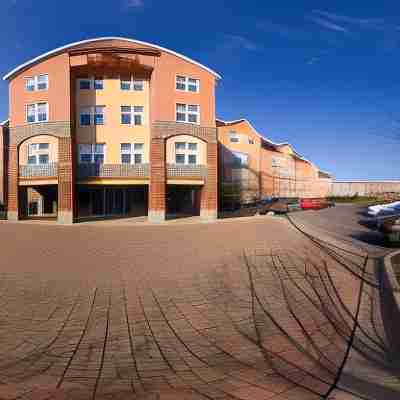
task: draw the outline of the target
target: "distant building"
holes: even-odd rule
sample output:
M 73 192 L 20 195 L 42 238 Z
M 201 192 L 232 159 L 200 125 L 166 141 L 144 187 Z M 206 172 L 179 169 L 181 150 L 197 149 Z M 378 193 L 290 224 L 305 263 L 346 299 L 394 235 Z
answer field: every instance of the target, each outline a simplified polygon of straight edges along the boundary
M 323 197 L 327 196 L 330 186 L 331 179 L 330 175 L 321 171 L 312 163 L 300 155 L 287 143 L 273 143 L 258 133 L 248 120 L 244 119 L 230 121 L 217 120 L 219 148 L 219 178 L 220 208 L 228 207 L 233 204 L 250 202 L 263 197 Z

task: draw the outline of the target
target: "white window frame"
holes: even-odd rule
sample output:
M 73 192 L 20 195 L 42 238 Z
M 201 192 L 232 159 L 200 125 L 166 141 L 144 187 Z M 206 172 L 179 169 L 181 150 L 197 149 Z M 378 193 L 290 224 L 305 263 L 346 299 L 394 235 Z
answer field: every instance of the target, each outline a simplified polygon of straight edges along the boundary
M 42 142 L 44 143 L 28 143 L 27 146 L 27 164 L 30 165 L 48 165 L 50 162 L 50 143 L 46 142 L 48 143 Z M 47 155 L 48 159 L 48 163 L 40 163 L 39 160 L 41 155 Z M 29 163 L 29 158 L 31 157 L 35 157 L 35 163 Z M 40 145 L 42 145 L 43 144 L 47 144 L 47 149 L 40 149 Z M 32 146 L 35 146 L 36 148 L 32 150 Z
M 198 142 L 186 141 L 185 142 L 181 141 L 176 141 L 174 146 L 175 154 L 175 164 L 178 165 L 200 165 L 199 161 L 200 155 L 200 147 Z M 177 163 L 176 160 L 177 155 L 183 155 L 184 157 L 184 163 Z M 195 155 L 196 157 L 196 163 L 189 163 L 189 156 L 191 155 Z M 184 143 L 185 147 L 184 149 L 177 149 L 177 143 Z M 189 149 L 189 143 L 192 144 L 196 144 L 196 150 L 193 150 Z
M 37 75 L 28 77 L 25 77 L 25 87 L 26 91 L 30 92 L 39 91 L 47 91 L 49 88 L 49 78 L 48 74 L 41 74 Z M 39 77 L 46 77 L 46 88 L 40 89 L 39 90 L 38 84 L 39 86 Z M 33 90 L 29 90 L 28 87 L 28 81 L 31 81 L 29 80 L 33 80 L 34 84 L 33 86 Z
M 120 156 L 121 164 L 136 165 L 140 165 L 144 164 L 144 146 L 145 146 L 144 142 L 124 142 L 120 144 Z M 122 158 L 122 154 L 129 154 L 130 156 L 130 163 L 123 163 Z M 138 154 L 142 155 L 141 156 L 141 163 L 136 163 L 135 160 L 135 155 L 137 155 Z M 129 144 L 130 146 L 130 151 L 124 150 L 123 152 L 122 147 L 123 144 Z M 142 149 L 141 150 L 137 150 L 135 149 L 135 145 L 142 145 Z
M 40 101 L 36 103 L 31 103 L 27 104 L 25 108 L 26 114 L 26 120 L 27 124 L 31 124 L 48 122 L 49 120 L 49 104 L 46 102 L 40 102 Z M 44 120 L 39 121 L 38 105 L 46 105 L 46 119 Z M 35 111 L 34 115 L 35 119 L 34 121 L 28 121 L 28 110 L 30 106 L 34 106 L 35 107 Z
M 78 125 L 83 128 L 93 126 L 102 126 L 106 125 L 106 106 L 104 105 L 96 105 L 94 106 L 81 106 L 79 112 L 79 114 L 78 119 L 79 117 Z M 103 108 L 103 123 L 101 124 L 95 124 L 95 120 L 96 110 L 99 106 Z M 89 110 L 90 120 L 90 121 L 89 125 L 87 125 L 81 124 L 81 116 L 83 115 L 82 110 L 85 110 L 83 109 Z M 88 113 L 83 113 L 86 114 Z
M 200 109 L 200 105 L 198 104 L 194 104 L 176 103 L 175 106 L 175 119 L 177 123 L 187 123 L 189 124 L 200 125 L 200 120 L 201 116 Z M 184 114 L 185 116 L 185 121 L 178 121 L 177 117 L 178 111 L 178 106 L 181 105 L 185 106 L 185 111 L 179 111 L 180 114 Z M 197 122 L 189 122 L 189 114 L 196 115 L 197 115 Z M 197 108 L 197 112 L 192 112 L 194 111 L 189 112 L 188 110 L 189 106 L 196 106 Z
M 103 161 L 102 165 L 106 163 L 106 150 L 107 148 L 106 143 L 102 142 L 104 143 L 79 143 L 78 146 L 78 152 L 79 156 L 78 163 L 81 164 L 95 164 L 95 155 L 98 154 L 103 154 Z M 81 157 L 84 153 L 84 155 L 88 155 L 90 154 L 91 158 L 91 162 L 82 162 Z M 90 153 L 85 152 L 81 152 L 81 146 L 88 146 L 92 147 Z M 98 145 L 102 145 L 103 147 L 103 153 L 96 153 L 96 146 Z
M 127 91 L 143 92 L 145 89 L 145 79 L 139 79 L 134 77 L 134 75 L 129 76 L 129 80 L 122 78 L 126 78 L 124 76 L 120 76 L 120 91 L 129 92 Z M 129 82 L 129 89 L 122 89 L 121 86 L 122 82 Z M 135 83 L 139 83 L 137 82 L 141 82 L 142 89 L 141 90 L 135 89 Z
M 120 124 L 124 126 L 144 126 L 146 125 L 145 118 L 145 106 L 141 105 L 121 105 L 120 108 Z M 122 123 L 122 114 L 129 115 L 131 120 L 130 124 L 126 124 Z M 141 124 L 136 124 L 135 121 L 135 116 L 140 114 L 141 118 Z M 124 111 L 123 113 L 122 108 L 123 107 L 130 107 L 130 112 Z M 141 107 L 143 111 L 135 111 L 135 107 Z
M 200 79 L 191 77 L 190 76 L 182 75 L 177 74 L 175 77 L 175 89 L 176 91 L 194 93 L 200 93 Z M 189 88 L 189 80 L 193 80 L 197 82 L 196 83 L 195 85 L 196 87 L 196 91 L 190 91 Z M 186 88 L 182 89 L 177 88 L 178 80 L 178 78 L 184 78 L 185 80 L 185 82 L 178 82 L 185 85 L 185 87 Z

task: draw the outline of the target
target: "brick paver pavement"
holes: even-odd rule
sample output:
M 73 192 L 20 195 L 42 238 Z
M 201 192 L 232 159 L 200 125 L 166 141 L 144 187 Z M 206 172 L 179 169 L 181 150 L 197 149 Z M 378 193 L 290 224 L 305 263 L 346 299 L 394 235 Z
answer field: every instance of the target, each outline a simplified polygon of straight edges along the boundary
M 68 227 L 49 224 L 0 223 L 1 250 L 0 271 L 0 399 L 239 399 L 246 400 L 269 399 L 279 400 L 312 399 L 394 399 L 400 396 L 396 375 L 389 361 L 390 345 L 387 341 L 380 317 L 379 293 L 374 261 L 361 250 L 313 240 L 300 233 L 283 218 L 259 218 L 220 223 L 159 226 L 104 224 L 84 224 Z

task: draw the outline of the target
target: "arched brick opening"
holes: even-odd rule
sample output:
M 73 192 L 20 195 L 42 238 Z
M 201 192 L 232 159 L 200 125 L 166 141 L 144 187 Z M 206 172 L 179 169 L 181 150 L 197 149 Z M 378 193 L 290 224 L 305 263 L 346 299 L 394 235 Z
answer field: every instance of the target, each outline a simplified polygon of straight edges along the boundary
M 48 123 L 29 125 L 10 128 L 9 162 L 8 169 L 8 220 L 16 220 L 20 219 L 19 173 L 19 156 L 21 145 L 36 137 L 44 136 L 57 138 L 58 144 L 57 151 L 58 155 L 57 166 L 57 181 L 58 203 L 57 217 L 59 223 L 72 223 L 74 218 L 73 207 L 73 171 L 73 154 L 70 122 L 59 122 L 57 123 Z
M 161 222 L 165 220 L 166 216 L 166 201 L 168 174 L 167 173 L 167 141 L 172 138 L 182 136 L 189 136 L 200 140 L 206 144 L 206 171 L 200 197 L 200 216 L 205 219 L 213 219 L 217 218 L 217 155 L 217 137 L 216 128 L 211 127 L 207 128 L 189 124 L 184 124 L 165 122 L 158 122 L 153 125 L 150 149 L 150 179 L 149 202 L 149 220 L 153 222 Z

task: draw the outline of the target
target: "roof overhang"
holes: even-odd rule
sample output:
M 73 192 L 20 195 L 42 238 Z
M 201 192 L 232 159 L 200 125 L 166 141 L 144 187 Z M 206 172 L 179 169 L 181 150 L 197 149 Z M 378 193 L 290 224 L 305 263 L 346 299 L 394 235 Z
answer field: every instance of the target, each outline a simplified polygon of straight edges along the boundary
M 100 41 L 113 40 L 118 40 L 125 41 L 143 46 L 148 46 L 158 50 L 163 51 L 170 54 L 196 65 L 210 73 L 217 79 L 222 79 L 220 75 L 211 69 L 196 61 L 192 59 L 181 54 L 160 46 L 150 43 L 142 41 L 121 37 L 100 37 L 76 42 L 60 47 L 45 53 L 26 62 L 18 66 L 4 76 L 2 80 L 8 80 L 16 74 L 27 68 L 32 65 L 52 56 L 66 51 L 70 48 L 81 45 Z
M 8 124 L 9 124 L 9 119 L 8 119 L 6 120 L 5 120 L 1 122 L 0 121 L 0 126 L 4 126 Z

